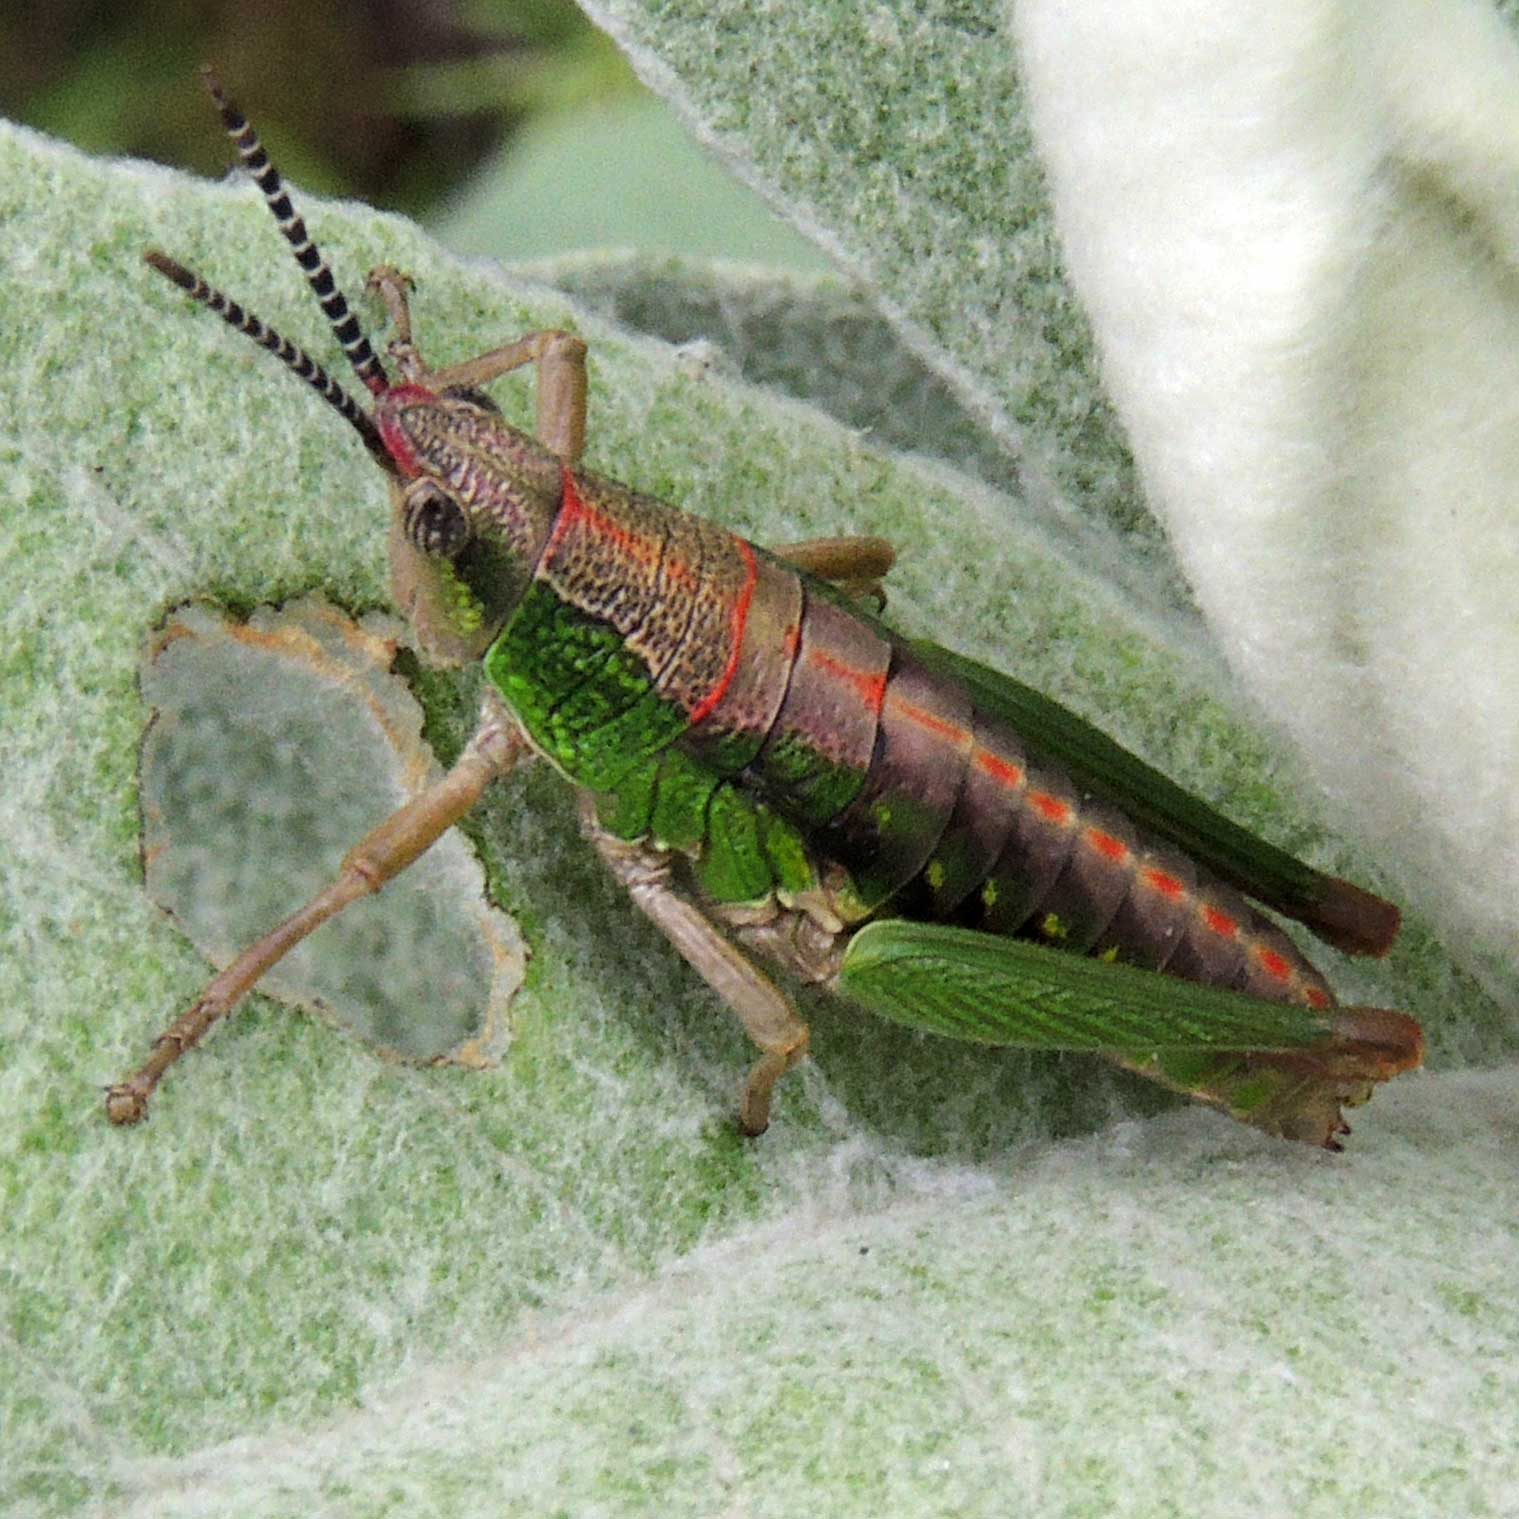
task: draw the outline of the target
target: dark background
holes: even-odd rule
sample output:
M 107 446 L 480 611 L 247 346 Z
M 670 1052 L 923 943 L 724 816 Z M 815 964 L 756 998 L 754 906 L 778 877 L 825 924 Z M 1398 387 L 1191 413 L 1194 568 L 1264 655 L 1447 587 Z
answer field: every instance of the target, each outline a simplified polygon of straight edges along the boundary
M 0 113 L 95 152 L 137 155 L 217 177 L 229 167 L 226 143 L 208 127 L 207 104 L 194 76 L 201 63 L 214 64 L 289 176 L 317 193 L 349 195 L 422 217 L 535 118 L 639 89 L 614 47 L 566 0 L 127 0 L 0 0 Z

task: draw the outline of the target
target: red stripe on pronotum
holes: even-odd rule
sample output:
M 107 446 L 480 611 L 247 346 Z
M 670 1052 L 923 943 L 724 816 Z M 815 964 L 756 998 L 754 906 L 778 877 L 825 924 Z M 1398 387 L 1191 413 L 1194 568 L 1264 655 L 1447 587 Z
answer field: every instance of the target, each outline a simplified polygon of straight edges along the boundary
M 658 539 L 636 532 L 587 504 L 579 492 L 569 466 L 565 466 L 563 473 L 563 497 L 560 513 L 545 549 L 545 560 L 549 558 L 576 526 L 611 545 L 616 552 L 646 566 L 658 563 L 663 580 L 677 584 L 686 591 L 696 591 L 698 577 L 683 560 L 662 550 L 663 546 Z
M 1305 1000 L 1308 1005 L 1315 1008 L 1326 1008 L 1333 1005 L 1333 999 L 1323 989 L 1316 987 L 1307 987 L 1305 991 Z
M 549 560 L 576 523 L 584 518 L 587 508 L 577 489 L 571 468 L 566 464 L 562 471 L 562 498 L 559 513 L 545 546 L 542 557 L 545 562 Z
M 703 721 L 716 707 L 731 685 L 738 667 L 743 639 L 757 578 L 757 565 L 751 546 L 744 539 L 734 538 L 746 567 L 746 579 L 734 603 L 730 653 L 725 669 L 711 693 L 690 713 L 690 720 L 693 726 Z

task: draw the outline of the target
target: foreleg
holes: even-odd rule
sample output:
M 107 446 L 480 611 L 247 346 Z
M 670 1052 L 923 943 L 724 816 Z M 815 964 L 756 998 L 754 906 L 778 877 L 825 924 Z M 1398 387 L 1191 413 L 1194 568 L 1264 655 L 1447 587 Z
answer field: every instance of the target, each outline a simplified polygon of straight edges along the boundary
M 133 1076 L 108 1088 L 106 1103 L 109 1119 L 120 1126 L 144 1119 L 151 1095 L 167 1071 L 241 1001 L 266 972 L 322 924 L 404 871 L 476 804 L 490 782 L 511 770 L 529 750 L 514 720 L 495 703 L 488 703 L 480 726 L 451 770 L 431 787 L 399 808 L 348 852 L 335 879 L 303 907 L 247 949 L 209 983 L 198 1000 L 155 1043 L 151 1056 Z

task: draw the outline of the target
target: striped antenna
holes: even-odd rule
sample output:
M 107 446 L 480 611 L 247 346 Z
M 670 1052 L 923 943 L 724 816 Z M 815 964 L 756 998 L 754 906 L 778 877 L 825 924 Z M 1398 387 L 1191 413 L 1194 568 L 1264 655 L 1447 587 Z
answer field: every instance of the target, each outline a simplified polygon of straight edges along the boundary
M 300 348 L 173 259 L 154 249 L 143 254 L 148 264 L 239 331 L 251 337 L 312 386 L 330 404 L 354 426 L 373 456 L 390 471 L 395 466 L 373 421 L 327 371 Z
M 360 380 L 377 397 L 389 388 L 389 378 L 359 326 L 320 251 L 309 236 L 304 220 L 296 213 L 278 171 L 269 158 L 252 126 L 225 94 L 217 75 L 208 67 L 202 67 L 202 79 L 245 166 L 260 189 L 285 238 L 290 245 L 337 338 Z

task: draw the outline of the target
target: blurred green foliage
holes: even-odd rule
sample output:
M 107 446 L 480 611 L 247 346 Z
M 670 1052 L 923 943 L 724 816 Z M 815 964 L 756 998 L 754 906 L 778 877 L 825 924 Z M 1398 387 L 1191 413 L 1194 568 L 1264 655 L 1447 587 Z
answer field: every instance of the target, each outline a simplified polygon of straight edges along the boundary
M 510 147 L 426 221 L 431 231 L 453 251 L 514 262 L 549 258 L 573 249 L 636 249 L 651 257 L 722 258 L 776 268 L 820 272 L 830 268 L 827 258 L 695 143 L 668 106 L 651 95 L 622 95 L 594 107 L 546 112 L 527 125 Z M 668 269 L 657 278 L 661 289 L 671 284 Z M 683 277 L 703 282 L 693 270 Z
M 424 214 L 527 123 L 589 99 L 631 94 L 639 89 L 627 65 L 570 0 L 275 0 L 14 0 L 0 9 L 0 112 L 94 152 L 139 155 L 216 176 L 228 166 L 226 147 L 207 126 L 207 106 L 193 76 L 203 61 L 215 65 L 288 174 L 309 188 L 328 194 L 350 194 L 415 215 Z

